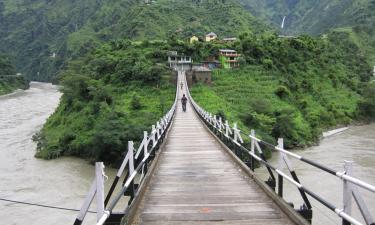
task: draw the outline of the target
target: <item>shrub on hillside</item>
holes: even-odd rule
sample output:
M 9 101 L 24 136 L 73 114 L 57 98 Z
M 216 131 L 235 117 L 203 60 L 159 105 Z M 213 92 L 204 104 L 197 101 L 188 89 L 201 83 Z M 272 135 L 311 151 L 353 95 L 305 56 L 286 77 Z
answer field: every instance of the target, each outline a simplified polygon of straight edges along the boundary
M 283 86 L 279 86 L 275 91 L 275 93 L 278 97 L 282 98 L 286 98 L 289 97 L 291 93 L 290 92 L 287 87 Z
M 364 117 L 374 120 L 375 118 L 375 82 L 372 82 L 370 83 L 364 87 L 363 94 L 363 100 L 359 102 L 359 106 L 360 114 Z
M 130 104 L 131 105 L 131 109 L 134 110 L 140 110 L 142 107 L 141 99 L 138 95 L 134 94 L 132 97 Z

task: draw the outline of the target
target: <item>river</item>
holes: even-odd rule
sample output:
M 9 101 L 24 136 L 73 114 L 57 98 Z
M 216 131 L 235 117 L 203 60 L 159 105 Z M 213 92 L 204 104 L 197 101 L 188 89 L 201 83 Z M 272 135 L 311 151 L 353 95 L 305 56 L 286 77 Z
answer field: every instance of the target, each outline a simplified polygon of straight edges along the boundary
M 314 146 L 303 150 L 297 150 L 293 152 L 320 163 L 336 170 L 343 171 L 344 160 L 353 161 L 353 176 L 361 179 L 375 186 L 375 124 L 369 125 L 357 126 L 349 127 L 349 129 L 341 133 L 324 138 L 318 146 Z M 336 206 L 342 208 L 342 183 L 340 179 L 313 167 L 290 158 L 300 180 L 304 186 L 317 193 Z M 314 208 L 313 225 L 321 225 L 341 224 L 337 216 L 315 200 L 311 200 Z M 297 189 L 284 179 L 284 196 L 288 202 L 292 202 L 299 207 L 303 202 Z M 365 190 L 360 189 L 364 199 L 372 215 L 375 216 L 375 193 L 371 193 Z M 272 159 L 270 160 L 271 164 L 277 166 L 279 162 L 279 153 L 274 153 Z M 353 200 L 353 211 L 355 218 L 362 218 Z M 265 178 L 266 171 L 262 168 L 258 173 Z
M 9 199 L 62 207 L 75 208 L 79 209 L 94 177 L 94 167 L 85 161 L 75 158 L 64 157 L 56 160 L 49 161 L 35 158 L 36 145 L 31 139 L 33 134 L 39 130 L 58 105 L 61 94 L 56 86 L 45 83 L 32 82 L 30 89 L 23 91 L 18 91 L 12 94 L 0 97 L 0 178 L 0 198 Z M 15 225 L 62 225 L 73 224 L 77 212 L 72 212 L 4 202 L 0 201 L 0 224 Z M 96 216 L 92 214 L 87 217 L 88 221 L 94 221 Z

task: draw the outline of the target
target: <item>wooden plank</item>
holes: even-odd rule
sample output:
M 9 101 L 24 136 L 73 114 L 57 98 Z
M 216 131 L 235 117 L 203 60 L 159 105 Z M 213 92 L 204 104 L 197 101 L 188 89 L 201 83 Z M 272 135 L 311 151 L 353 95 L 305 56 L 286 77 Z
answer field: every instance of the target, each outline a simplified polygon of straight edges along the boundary
M 269 202 L 270 202 L 270 199 L 266 196 L 259 196 L 251 198 L 245 198 L 241 196 L 220 196 L 220 199 L 216 196 L 179 196 L 177 199 L 176 196 L 152 196 L 148 195 L 145 200 L 147 201 L 147 204 L 199 204 L 197 203 L 205 204 L 209 204 L 232 203 L 238 204 L 245 203 Z
M 214 221 L 237 220 L 241 220 L 264 219 L 278 219 L 282 220 L 280 213 L 273 213 L 266 211 L 267 212 L 245 213 L 224 212 L 212 213 L 166 213 L 162 214 L 156 213 L 142 213 L 142 221 Z
M 201 213 L 205 214 L 212 213 L 224 213 L 228 212 L 237 213 L 249 213 L 266 212 L 270 212 L 270 214 L 275 213 L 275 211 L 272 207 L 272 204 L 268 203 L 254 203 L 252 204 L 204 204 L 182 205 L 148 205 L 144 208 L 143 213 L 165 214 L 165 213 L 169 214 L 180 213 L 191 213 L 195 214 L 196 213 L 201 214 Z
M 277 219 L 254 219 L 250 220 L 236 220 L 216 221 L 189 221 L 189 225 L 246 225 L 285 225 L 286 223 L 281 222 Z M 145 221 L 140 224 L 142 225 L 186 225 L 186 221 Z M 286 224 L 291 225 L 291 222 Z

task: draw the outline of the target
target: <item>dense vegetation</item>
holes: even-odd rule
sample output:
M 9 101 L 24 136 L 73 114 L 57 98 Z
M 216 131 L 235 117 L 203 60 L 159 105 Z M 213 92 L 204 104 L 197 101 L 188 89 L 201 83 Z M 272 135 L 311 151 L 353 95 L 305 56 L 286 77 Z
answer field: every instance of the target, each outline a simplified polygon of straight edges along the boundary
M 24 89 L 28 88 L 28 81 L 22 76 L 16 76 L 16 72 L 8 57 L 2 56 L 0 56 L 0 95 L 6 94 L 11 92 L 17 89 Z
M 375 0 L 343 0 L 339 1 L 327 0 L 289 0 L 285 1 L 271 0 L 240 0 L 244 7 L 250 11 L 254 15 L 270 22 L 275 27 L 280 27 L 283 17 L 286 16 L 285 25 L 283 30 L 279 30 L 279 34 L 290 35 L 295 35 L 305 33 L 312 35 L 320 35 L 335 30 L 335 32 L 342 32 L 350 35 L 358 46 L 361 47 L 364 53 L 371 64 L 375 64 L 375 35 L 374 31 L 375 23 Z
M 78 1 L 66 0 L 2 0 L 0 4 L 0 52 L 5 52 L 12 55 L 15 59 L 17 69 L 33 80 L 46 81 L 54 80 L 59 71 L 65 66 L 67 61 L 83 56 L 99 44 L 113 39 L 126 37 L 131 39 L 142 40 L 149 38 L 154 39 L 163 39 L 173 33 L 185 38 L 192 34 L 201 35 L 213 31 L 222 36 L 235 36 L 242 32 L 253 30 L 261 32 L 265 28 L 235 1 L 209 0 L 192 1 L 174 0 L 157 0 L 150 4 L 145 4 L 146 1 L 138 0 L 82 0 Z
M 343 0 L 339 1 L 327 0 L 289 0 L 285 1 L 271 0 L 240 0 L 244 7 L 250 11 L 254 15 L 270 21 L 274 26 L 280 27 L 283 17 L 286 16 L 284 29 L 290 34 L 307 33 L 316 35 L 324 33 L 333 28 L 359 26 L 373 24 L 375 2 L 374 0 Z
M 37 156 L 50 159 L 64 155 L 71 155 L 78 156 L 92 160 L 116 164 L 125 150 L 129 140 L 138 141 L 143 137 L 143 131 L 149 131 L 152 125 L 162 117 L 171 106 L 174 99 L 175 87 L 170 84 L 171 72 L 166 66 L 167 50 L 171 49 L 167 43 L 158 41 L 152 42 L 146 41 L 135 43 L 125 40 L 118 40 L 102 45 L 89 54 L 70 63 L 67 69 L 62 73 L 63 97 L 55 113 L 50 117 L 40 133 L 33 137 L 38 143 L 38 149 Z
M 233 47 L 243 54 L 242 67 L 238 69 L 214 71 L 212 87 L 200 85 L 193 88 L 193 97 L 207 110 L 223 116 L 233 122 L 238 122 L 241 128 L 248 132 L 250 128 L 255 129 L 261 137 L 273 142 L 279 137 L 284 137 L 286 147 L 306 146 L 316 142 L 323 129 L 341 124 L 347 124 L 357 118 L 360 114 L 370 116 L 368 108 L 374 107 L 373 99 L 362 106 L 365 111 L 358 111 L 358 105 L 362 100 L 361 93 L 366 92 L 371 97 L 370 91 L 363 91 L 363 87 L 370 78 L 371 68 L 367 63 L 360 49 L 347 37 L 337 36 L 333 34 L 323 38 L 314 38 L 303 36 L 293 39 L 285 39 L 279 38 L 275 35 L 242 35 L 240 41 L 235 43 Z
M 138 40 L 164 38 L 173 33 L 178 34 L 181 39 L 193 34 L 200 36 L 213 30 L 220 36 L 235 36 L 243 32 L 255 31 L 260 32 L 267 28 L 257 21 L 265 21 L 278 28 L 284 16 L 287 16 L 283 34 L 296 34 L 305 33 L 318 35 L 336 28 L 346 28 L 341 32 L 349 32 L 363 48 L 372 64 L 375 59 L 375 37 L 373 33 L 375 10 L 375 0 L 346 0 L 342 1 L 322 0 L 310 0 L 306 1 L 298 0 L 279 1 L 273 0 L 236 0 L 232 1 L 214 0 L 193 0 L 189 1 L 175 0 L 156 0 L 150 5 L 141 0 L 83 0 L 79 1 L 63 0 L 2 0 L 0 4 L 0 51 L 11 55 L 15 60 L 17 69 L 32 80 L 51 81 L 66 64 L 70 60 L 84 55 L 97 45 L 112 39 L 125 37 Z

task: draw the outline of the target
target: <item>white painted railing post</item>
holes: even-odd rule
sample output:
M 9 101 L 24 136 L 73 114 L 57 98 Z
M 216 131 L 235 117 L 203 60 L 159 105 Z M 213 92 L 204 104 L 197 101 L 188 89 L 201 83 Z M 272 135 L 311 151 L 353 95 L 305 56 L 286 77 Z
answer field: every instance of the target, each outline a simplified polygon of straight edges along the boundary
M 104 203 L 104 166 L 103 162 L 97 162 L 95 167 L 96 175 L 96 197 L 97 217 L 97 221 L 99 221 L 102 216 L 103 216 L 105 208 Z
M 74 225 L 81 225 L 88 211 L 91 204 L 95 197 L 96 196 L 97 219 L 98 222 L 102 217 L 105 212 L 104 199 L 104 166 L 103 162 L 96 162 L 95 167 L 95 178 L 90 188 L 90 190 L 87 196 L 86 197 L 82 207 L 74 223 Z
M 278 169 L 282 170 L 284 167 L 284 156 L 283 152 L 279 152 L 279 156 Z M 282 148 L 280 149 L 284 149 L 284 143 L 283 138 L 278 138 L 277 144 L 278 143 L 277 147 Z
M 251 140 L 251 152 L 255 154 L 255 143 L 256 139 L 255 141 L 254 138 L 251 138 L 253 137 L 255 137 L 255 130 L 253 129 L 251 129 L 251 133 L 250 131 L 251 134 L 252 137 L 251 136 L 250 138 Z
M 132 141 L 128 141 L 128 153 L 127 153 L 129 158 L 128 169 L 128 175 L 127 179 L 129 179 L 133 173 L 134 171 L 134 142 Z M 134 186 L 134 181 L 132 181 L 129 186 L 130 194 L 131 198 L 130 202 L 131 201 L 135 193 Z M 146 141 L 145 146 L 147 143 Z
M 156 133 L 155 125 L 152 125 L 151 138 L 153 146 L 154 148 L 156 145 L 156 141 L 155 137 Z M 147 154 L 146 152 L 145 155 Z
M 161 135 L 161 131 L 160 133 L 161 127 L 159 122 L 157 122 L 157 127 L 156 125 L 157 131 L 157 139 L 158 141 Z
M 92 184 L 90 188 L 89 192 L 86 197 L 78 215 L 74 223 L 74 225 L 81 225 L 86 215 L 93 200 L 95 196 L 96 192 L 96 179 L 95 179 Z
M 351 215 L 352 209 L 352 184 L 349 182 L 345 180 L 343 180 L 343 210 L 346 214 Z M 351 161 L 345 161 L 344 168 L 346 176 L 347 175 L 351 176 L 352 174 L 352 170 L 353 162 Z M 342 224 L 345 225 L 350 225 L 350 222 L 346 221 L 348 220 L 343 219 Z
M 128 141 L 128 153 L 127 153 L 129 157 L 129 162 L 128 167 L 129 165 L 128 169 L 130 175 L 131 174 L 134 172 L 134 142 L 132 141 Z M 146 133 L 147 135 L 147 132 Z
M 164 125 L 164 131 L 166 129 L 168 122 L 167 118 L 166 117 L 166 116 L 163 117 Z
M 147 156 L 148 151 L 147 146 L 148 148 L 148 132 L 146 131 L 144 131 L 143 146 L 144 157 L 146 154 Z
M 228 121 L 227 119 L 225 122 L 225 129 L 226 127 L 225 133 L 225 135 L 228 139 L 229 137 L 229 135 L 233 133 L 232 132 Z
M 241 136 L 240 131 L 237 127 L 237 123 L 234 123 L 233 129 L 234 137 L 234 142 L 238 144 L 240 143 L 244 143 Z
M 294 171 L 294 168 L 292 164 L 287 155 L 283 152 L 279 151 L 279 168 L 281 171 L 284 167 L 284 162 L 290 172 Z M 278 141 L 278 146 L 280 149 L 284 149 L 284 143 L 283 138 L 279 138 Z
M 283 177 L 279 175 L 278 176 L 278 196 L 283 197 Z M 283 171 L 281 170 L 284 168 L 284 164 L 283 161 L 285 160 L 284 155 L 281 151 L 279 154 L 279 170 Z M 278 147 L 282 149 L 284 149 L 284 143 L 283 138 L 278 138 Z M 284 162 L 287 164 L 287 161 Z

